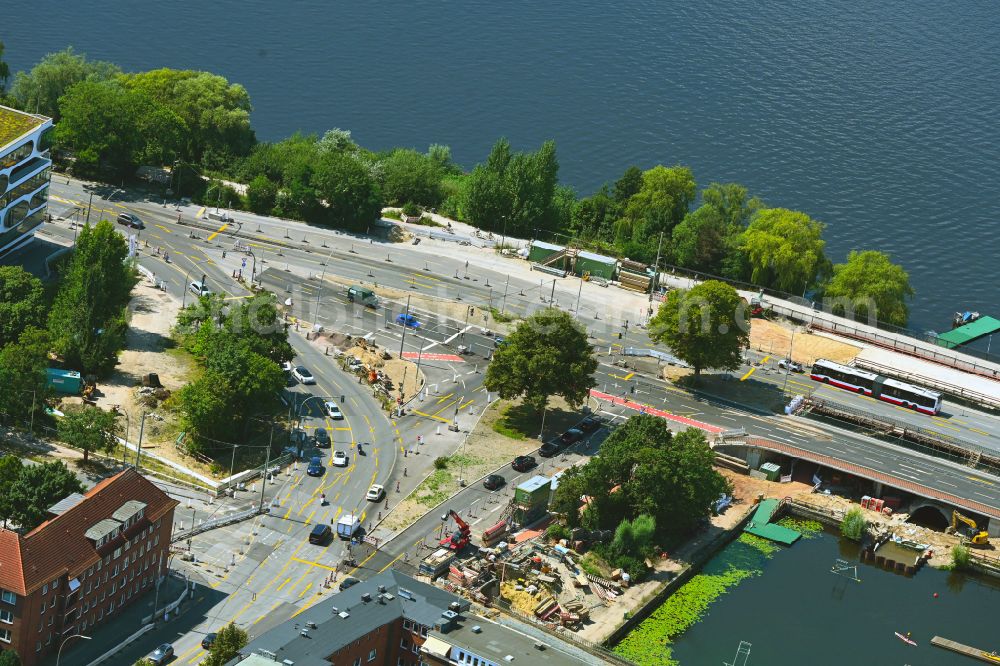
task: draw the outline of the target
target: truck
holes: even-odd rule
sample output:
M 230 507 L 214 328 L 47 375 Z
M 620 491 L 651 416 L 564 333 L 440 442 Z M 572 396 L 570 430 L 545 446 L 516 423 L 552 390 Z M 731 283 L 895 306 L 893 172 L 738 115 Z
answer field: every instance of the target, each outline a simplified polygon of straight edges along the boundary
M 338 521 L 336 527 L 336 532 L 339 538 L 346 540 L 350 539 L 361 529 L 361 522 L 358 516 L 352 513 L 343 515 Z
M 451 564 L 456 558 L 456 554 L 447 548 L 440 548 L 429 555 L 422 560 L 419 566 L 419 573 L 428 576 L 432 579 L 437 578 L 448 570 Z
M 376 307 L 378 303 L 378 299 L 376 295 L 372 290 L 360 285 L 353 285 L 348 288 L 347 293 L 348 302 L 357 302 L 368 307 Z

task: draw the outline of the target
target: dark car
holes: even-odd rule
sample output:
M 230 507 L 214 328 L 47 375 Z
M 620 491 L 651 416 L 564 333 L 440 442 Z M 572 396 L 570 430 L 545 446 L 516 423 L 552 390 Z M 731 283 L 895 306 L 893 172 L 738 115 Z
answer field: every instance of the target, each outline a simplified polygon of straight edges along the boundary
M 494 344 L 497 349 L 506 343 L 506 341 L 505 337 L 497 335 L 494 339 Z
M 418 329 L 421 327 L 421 323 L 412 315 L 401 313 L 396 316 L 395 321 L 396 324 L 406 326 L 414 329 Z
M 206 650 L 210 650 L 215 641 L 217 636 L 217 632 L 212 632 L 205 635 L 201 642 L 202 648 Z
M 556 441 L 544 442 L 539 450 L 539 455 L 543 457 L 550 457 L 554 456 L 561 451 L 563 447 Z
M 332 535 L 332 528 L 327 523 L 320 523 L 315 525 L 308 538 L 310 544 L 323 545 L 329 541 Z
M 144 229 L 145 226 L 141 219 L 136 215 L 131 213 L 120 213 L 117 218 L 117 223 L 126 226 L 137 229 Z
M 536 466 L 536 459 L 532 456 L 523 455 L 521 456 L 517 456 L 512 463 L 512 468 L 517 471 L 524 472 L 529 470 Z
M 496 474 L 490 474 L 484 479 L 483 484 L 484 487 L 489 490 L 496 490 L 502 487 L 506 482 L 503 476 Z
M 317 447 L 328 448 L 331 446 L 331 440 L 328 431 L 324 428 L 318 428 L 315 430 L 314 437 L 315 443 Z
M 157 666 L 161 666 L 169 661 L 174 656 L 174 650 L 172 645 L 168 643 L 164 643 L 157 648 L 147 657 L 148 660 Z
M 576 426 L 576 427 L 586 433 L 591 433 L 596 431 L 603 425 L 603 421 L 598 417 L 593 415 L 589 415 Z
M 309 476 L 322 476 L 324 469 L 322 462 L 322 460 L 318 455 L 311 458 L 306 471 Z
M 584 432 L 577 428 L 572 428 L 560 435 L 559 440 L 563 446 L 568 446 L 574 444 L 584 438 Z
M 343 591 L 361 582 L 359 579 L 352 577 L 347 577 L 341 581 L 338 587 L 339 591 Z

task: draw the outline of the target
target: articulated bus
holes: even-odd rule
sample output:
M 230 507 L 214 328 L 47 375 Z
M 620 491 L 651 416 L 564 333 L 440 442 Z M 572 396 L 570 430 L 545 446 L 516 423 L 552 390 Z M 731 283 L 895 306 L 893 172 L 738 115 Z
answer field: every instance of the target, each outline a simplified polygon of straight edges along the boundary
M 941 395 L 937 392 L 852 367 L 846 366 L 823 359 L 819 359 L 814 362 L 810 375 L 813 380 L 830 384 L 839 388 L 867 395 L 890 403 L 909 408 L 930 415 L 938 415 L 941 405 Z

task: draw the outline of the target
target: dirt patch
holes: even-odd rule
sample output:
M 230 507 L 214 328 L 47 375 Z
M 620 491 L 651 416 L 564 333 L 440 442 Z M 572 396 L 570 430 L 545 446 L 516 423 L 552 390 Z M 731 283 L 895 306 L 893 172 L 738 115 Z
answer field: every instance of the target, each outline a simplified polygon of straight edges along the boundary
M 791 357 L 797 362 L 810 365 L 818 358 L 823 358 L 840 363 L 849 363 L 862 350 L 858 347 L 823 336 L 814 335 L 806 329 L 782 322 L 759 319 L 754 319 L 751 326 L 750 343 L 753 348 L 780 358 L 786 357 L 791 346 Z

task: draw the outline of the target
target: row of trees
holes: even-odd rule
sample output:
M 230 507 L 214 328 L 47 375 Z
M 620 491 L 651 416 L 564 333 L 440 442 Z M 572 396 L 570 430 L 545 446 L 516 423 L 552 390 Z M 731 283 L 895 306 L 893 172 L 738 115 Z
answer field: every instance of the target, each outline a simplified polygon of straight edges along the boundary
M 53 355 L 66 366 L 85 375 L 108 373 L 117 362 L 117 354 L 124 348 L 127 323 L 127 308 L 131 291 L 137 280 L 136 272 L 127 258 L 127 245 L 110 222 L 102 221 L 93 227 L 88 226 L 80 230 L 75 251 L 60 268 L 57 280 L 47 289 L 38 279 L 17 266 L 0 267 L 0 413 L 17 422 L 26 422 L 41 413 L 46 395 L 46 371 Z
M 260 293 L 235 305 L 228 305 L 217 295 L 205 296 L 180 311 L 175 332 L 181 343 L 199 362 L 201 373 L 172 398 L 183 412 L 184 427 L 189 432 L 188 447 L 191 452 L 210 452 L 222 443 L 231 442 L 235 436 L 245 440 L 252 430 L 254 418 L 265 419 L 278 408 L 279 395 L 287 380 L 280 364 L 293 358 L 294 352 L 287 339 L 287 329 L 277 310 L 273 293 Z
M 502 137 L 483 162 L 465 174 L 452 161 L 448 147 L 433 144 L 426 153 L 404 148 L 377 153 L 356 145 L 348 131 L 334 129 L 320 137 L 297 135 L 276 143 L 257 143 L 249 121 L 250 101 L 246 89 L 207 72 L 165 69 L 127 74 L 111 63 L 93 61 L 68 49 L 47 56 L 29 72 L 17 72 L 8 98 L 21 108 L 55 117 L 57 147 L 74 155 L 73 169 L 90 176 L 127 177 L 142 163 L 175 165 L 172 186 L 197 200 L 363 232 L 378 217 L 381 206 L 412 204 L 435 209 L 486 230 L 523 237 L 544 237 L 553 232 L 574 244 L 652 264 L 659 255 L 665 263 L 796 294 L 870 299 L 877 311 L 863 305 L 857 313 L 904 326 L 908 318 L 907 299 L 914 294 L 905 271 L 880 252 L 852 252 L 846 263 L 835 267 L 825 253 L 824 225 L 802 212 L 768 206 L 737 183 L 712 183 L 700 193 L 690 167 L 657 165 L 645 171 L 630 165 L 618 179 L 583 199 L 559 181 L 555 143 L 549 140 L 535 151 L 518 152 Z M 217 178 L 223 177 L 248 184 L 243 196 Z

